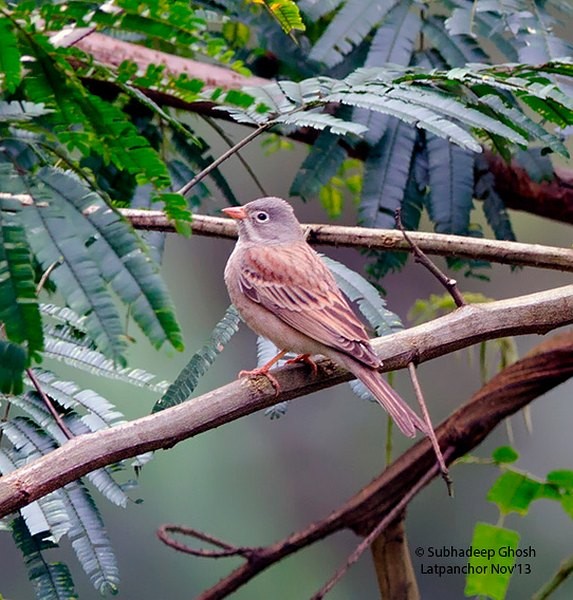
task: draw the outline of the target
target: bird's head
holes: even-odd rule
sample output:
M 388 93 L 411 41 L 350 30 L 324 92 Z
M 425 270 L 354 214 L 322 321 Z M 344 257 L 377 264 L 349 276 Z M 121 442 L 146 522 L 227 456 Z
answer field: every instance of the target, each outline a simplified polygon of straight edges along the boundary
M 240 241 L 270 245 L 279 245 L 304 239 L 303 231 L 290 204 L 281 198 L 275 197 L 265 197 L 253 201 L 241 206 L 222 209 L 225 214 L 237 220 L 238 224 Z

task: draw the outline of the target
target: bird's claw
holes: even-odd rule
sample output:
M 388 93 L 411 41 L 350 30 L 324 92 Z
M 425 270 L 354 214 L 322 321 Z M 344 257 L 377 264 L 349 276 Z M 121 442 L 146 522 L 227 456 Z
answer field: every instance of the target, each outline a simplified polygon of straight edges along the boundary
M 301 354 L 286 361 L 286 364 L 292 364 L 302 362 L 310 366 L 311 369 L 314 376 L 318 375 L 318 367 L 315 361 L 310 358 L 310 354 Z

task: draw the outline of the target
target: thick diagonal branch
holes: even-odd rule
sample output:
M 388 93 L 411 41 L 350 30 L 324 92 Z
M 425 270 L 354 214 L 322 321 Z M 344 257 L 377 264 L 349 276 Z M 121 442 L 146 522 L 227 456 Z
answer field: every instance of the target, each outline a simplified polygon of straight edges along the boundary
M 284 400 L 296 398 L 350 379 L 352 375 L 327 360 L 318 361 L 320 375 L 310 378 L 305 368 L 293 365 L 278 369 L 275 374 L 282 391 L 277 397 L 265 378 L 239 380 L 161 412 L 108 429 L 76 437 L 51 453 L 0 478 L 0 517 L 20 508 L 33 501 L 96 469 L 145 452 L 170 447 L 183 440 Z M 561 326 L 573 323 L 573 284 L 548 291 L 491 303 L 465 306 L 444 317 L 393 335 L 373 340 L 373 345 L 382 359 L 386 370 L 404 369 L 410 362 L 419 363 L 489 339 L 528 333 L 544 333 Z

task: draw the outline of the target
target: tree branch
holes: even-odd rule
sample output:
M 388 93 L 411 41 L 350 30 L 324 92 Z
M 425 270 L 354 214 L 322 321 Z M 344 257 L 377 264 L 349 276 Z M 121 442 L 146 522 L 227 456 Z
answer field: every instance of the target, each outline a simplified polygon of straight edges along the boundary
M 408 232 L 408 237 L 422 250 L 428 254 L 442 256 L 454 256 L 487 260 L 492 262 L 517 266 L 526 266 L 573 272 L 573 249 L 505 241 L 471 238 L 461 236 L 419 232 Z M 303 226 L 308 230 L 307 241 L 312 244 L 321 245 L 407 251 L 411 252 L 412 248 L 399 230 L 391 230 L 319 224 L 308 224 Z M 232 219 L 194 214 L 191 226 L 194 234 L 206 236 L 233 239 L 237 238 L 237 225 Z M 120 209 L 121 214 L 137 229 L 167 232 L 175 232 L 174 225 L 162 211 L 137 209 Z
M 302 366 L 290 365 L 274 371 L 282 391 L 277 397 L 265 378 L 241 379 L 171 408 L 112 428 L 76 437 L 52 452 L 0 478 L 0 518 L 96 469 L 145 452 L 170 447 L 183 440 L 282 401 L 296 398 L 351 379 L 351 375 L 327 360 L 320 360 L 318 376 L 309 378 L 307 370 Z M 467 305 L 433 321 L 398 333 L 373 340 L 373 345 L 384 363 L 384 371 L 405 368 L 409 362 L 420 363 L 488 339 L 530 333 L 545 333 L 557 327 L 573 323 L 573 284 L 559 288 L 510 299 L 483 304 Z

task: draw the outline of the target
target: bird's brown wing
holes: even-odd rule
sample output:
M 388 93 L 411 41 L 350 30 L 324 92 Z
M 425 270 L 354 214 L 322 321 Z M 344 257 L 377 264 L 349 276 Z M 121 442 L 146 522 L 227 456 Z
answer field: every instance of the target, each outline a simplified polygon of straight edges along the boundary
M 317 255 L 305 242 L 277 247 L 270 253 L 268 247 L 253 246 L 245 249 L 245 254 L 241 262 L 240 285 L 243 292 L 249 299 L 262 305 L 292 327 L 327 346 L 345 353 L 371 367 L 378 367 L 380 362 L 370 345 L 364 326 L 358 319 L 337 286 L 333 276 Z

